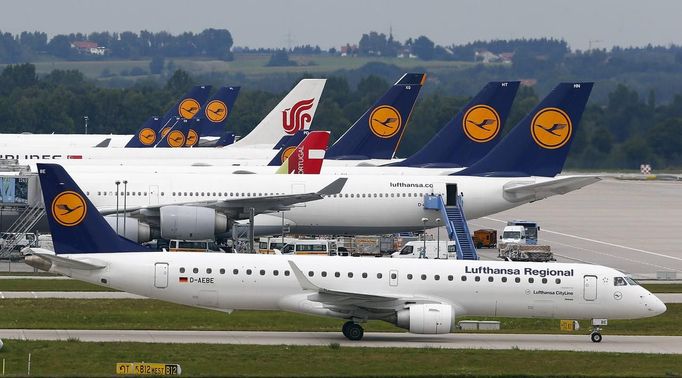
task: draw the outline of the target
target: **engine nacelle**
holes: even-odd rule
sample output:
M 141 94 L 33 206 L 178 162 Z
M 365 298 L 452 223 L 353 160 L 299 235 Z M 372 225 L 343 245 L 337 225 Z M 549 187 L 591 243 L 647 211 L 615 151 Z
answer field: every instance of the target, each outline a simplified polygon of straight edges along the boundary
M 148 224 L 141 222 L 137 219 L 129 217 L 118 216 L 118 234 L 138 243 L 146 242 L 152 240 L 152 236 L 150 227 Z M 105 219 L 115 232 L 117 230 L 116 223 L 117 219 L 115 215 L 109 215 L 105 217 Z
M 223 214 L 218 213 L 213 209 L 204 207 L 186 206 L 165 206 L 160 209 L 161 237 L 167 239 L 197 240 L 210 239 L 214 239 L 216 234 L 221 234 L 227 231 L 228 224 L 227 217 Z
M 455 313 L 453 307 L 449 305 L 439 304 L 420 304 L 416 305 L 412 305 L 407 309 L 400 310 L 396 314 L 396 325 L 407 330 L 412 333 L 421 334 L 443 334 L 452 332 L 455 328 Z

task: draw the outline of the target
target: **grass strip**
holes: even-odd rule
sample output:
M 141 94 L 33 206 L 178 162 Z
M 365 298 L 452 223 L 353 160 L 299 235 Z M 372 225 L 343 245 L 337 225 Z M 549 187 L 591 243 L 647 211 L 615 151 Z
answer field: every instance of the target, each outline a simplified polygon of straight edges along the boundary
M 31 376 L 85 376 L 90 377 L 115 375 L 115 363 L 120 362 L 160 362 L 181 364 L 183 376 L 247 376 L 251 377 L 272 376 L 280 377 L 307 376 L 370 376 L 377 377 L 418 376 L 621 376 L 625 377 L 656 376 L 678 376 L 682 374 L 682 359 L 675 355 L 507 350 L 482 350 L 464 349 L 454 350 L 431 348 L 414 349 L 342 347 L 337 344 L 326 346 L 278 346 L 121 343 L 98 342 L 88 343 L 77 341 L 30 341 L 6 340 L 0 358 L 6 359 L 6 374 L 10 376 L 24 376 L 27 372 L 27 357 L 31 352 Z

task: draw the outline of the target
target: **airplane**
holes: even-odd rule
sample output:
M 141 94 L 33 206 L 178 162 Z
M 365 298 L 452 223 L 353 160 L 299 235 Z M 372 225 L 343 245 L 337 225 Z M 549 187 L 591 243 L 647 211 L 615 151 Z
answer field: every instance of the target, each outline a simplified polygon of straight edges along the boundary
M 0 144 L 6 152 L 8 148 L 20 146 L 28 146 L 30 151 L 26 152 L 30 155 L 40 154 L 45 155 L 41 151 L 57 146 L 64 148 L 80 149 L 85 148 L 122 147 L 129 143 L 133 137 L 142 132 L 147 136 L 139 141 L 153 145 L 157 139 L 158 132 L 168 123 L 172 124 L 173 120 L 183 115 L 190 116 L 198 104 L 203 104 L 212 86 L 194 86 L 182 98 L 161 117 L 156 117 L 159 123 L 150 123 L 149 118 L 135 135 L 107 134 L 34 134 L 30 133 L 10 134 L 0 134 Z M 19 158 L 0 154 L 0 158 L 14 159 Z M 68 153 L 60 158 L 67 158 L 68 155 L 77 156 L 77 153 Z
M 270 160 L 274 154 L 271 150 L 273 145 L 283 136 L 295 133 L 299 129 L 309 128 L 326 81 L 325 79 L 302 79 L 279 103 L 247 136 L 231 144 L 216 150 L 209 148 L 197 150 L 193 149 L 152 149 L 146 148 L 126 150 L 125 154 L 115 148 L 92 148 L 95 143 L 86 145 L 71 142 L 80 138 L 69 134 L 36 134 L 25 140 L 23 134 L 3 134 L 0 140 L 3 144 L 0 159 L 17 159 L 22 164 L 29 164 L 33 162 L 72 159 L 84 160 L 89 159 L 123 159 L 120 155 L 125 155 L 125 159 L 198 159 L 203 157 L 237 158 Z M 121 136 L 105 135 L 109 139 L 124 138 L 123 146 L 133 135 Z M 285 114 L 292 114 L 292 118 L 282 119 Z
M 663 302 L 636 282 L 615 269 L 591 264 L 449 260 L 419 260 L 313 256 L 175 252 L 155 252 L 117 234 L 106 222 L 85 194 L 60 165 L 38 164 L 39 176 L 55 251 L 32 247 L 25 260 L 28 265 L 90 283 L 169 302 L 227 312 L 235 310 L 278 310 L 344 319 L 341 331 L 349 340 L 361 340 L 364 335 L 363 323 L 369 320 L 383 320 L 416 334 L 443 334 L 456 331 L 456 318 L 463 316 L 481 316 L 565 319 L 592 319 L 591 341 L 602 342 L 601 327 L 611 319 L 632 319 L 656 316 L 668 310 Z
M 559 85 L 501 142 L 482 159 L 468 168 L 451 175 L 367 175 L 359 174 L 290 176 L 218 174 L 219 168 L 205 167 L 180 174 L 151 166 L 145 170 L 71 171 L 98 209 L 106 215 L 113 214 L 116 209 L 113 180 L 128 181 L 127 212 L 131 220 L 159 230 L 162 237 L 170 239 L 193 239 L 187 234 L 226 235 L 231 223 L 241 218 L 233 217 L 227 222 L 214 223 L 211 206 L 224 200 L 255 199 L 259 197 L 302 192 L 309 188 L 324 187 L 340 176 L 348 179 L 341 193 L 328 196 L 322 201 L 292 207 L 283 214 L 260 214 L 255 217 L 255 235 L 279 235 L 283 222 L 293 233 L 349 235 L 418 231 L 439 226 L 432 211 L 424 208 L 424 197 L 431 194 L 442 195 L 447 205 L 455 203 L 458 193 L 464 197 L 464 211 L 468 219 L 479 218 L 555 195 L 567 193 L 598 181 L 600 177 L 593 175 L 557 176 L 562 170 L 593 83 L 564 83 Z M 206 213 L 176 218 L 188 230 L 176 233 L 164 229 L 164 215 L 176 210 L 176 205 L 191 202 Z M 571 124 L 562 140 L 545 135 L 532 124 L 558 117 Z

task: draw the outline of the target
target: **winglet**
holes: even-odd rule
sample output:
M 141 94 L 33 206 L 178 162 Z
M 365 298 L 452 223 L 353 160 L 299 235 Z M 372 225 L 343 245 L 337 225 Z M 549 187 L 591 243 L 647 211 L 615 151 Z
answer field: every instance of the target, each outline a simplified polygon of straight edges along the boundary
M 339 178 L 317 192 L 318 194 L 323 195 L 332 195 L 340 193 L 345 185 L 348 179 L 349 178 Z
M 320 291 L 320 287 L 315 285 L 306 278 L 304 274 L 296 264 L 292 260 L 287 260 L 290 266 L 302 289 L 305 290 Z

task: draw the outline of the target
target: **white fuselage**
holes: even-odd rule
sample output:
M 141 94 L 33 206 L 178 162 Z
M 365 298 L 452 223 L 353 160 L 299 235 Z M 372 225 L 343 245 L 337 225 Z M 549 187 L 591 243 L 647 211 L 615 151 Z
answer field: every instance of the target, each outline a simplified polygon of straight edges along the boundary
M 425 226 L 421 219 L 428 218 L 427 227 L 437 227 L 436 219 L 440 216 L 435 210 L 424 209 L 423 202 L 425 194 L 441 194 L 448 201 L 448 192 L 463 194 L 465 214 L 468 219 L 478 218 L 521 205 L 537 198 L 530 198 L 513 202 L 505 199 L 504 189 L 517 183 L 529 184 L 554 180 L 546 177 L 500 178 L 458 176 L 431 176 L 347 175 L 348 180 L 339 194 L 327 196 L 323 199 L 295 206 L 283 214 L 293 233 L 338 234 L 385 233 L 422 230 Z M 115 210 L 117 202 L 115 181 L 127 181 L 127 192 L 126 205 L 128 209 L 167 204 L 181 204 L 204 201 L 218 201 L 297 193 L 316 192 L 338 179 L 336 175 L 260 175 L 252 174 L 236 175 L 201 172 L 180 174 L 151 171 L 145 173 L 101 171 L 97 173 L 77 171 L 70 172 L 73 178 L 100 211 Z M 271 224 L 277 227 L 274 231 L 281 230 L 282 219 L 280 214 L 263 214 L 257 216 L 256 225 L 267 226 Z M 119 208 L 122 212 L 123 197 L 119 196 Z M 270 234 L 273 230 L 262 230 L 260 234 Z
M 583 264 L 537 263 L 478 261 L 379 259 L 369 258 L 168 252 L 144 252 L 65 255 L 60 256 L 105 265 L 101 270 L 58 269 L 54 265 L 52 270 L 80 280 L 166 301 L 218 310 L 248 309 L 279 310 L 340 317 L 351 316 L 329 310 L 310 296 L 317 291 L 304 290 L 292 270 L 292 262 L 300 269 L 309 282 L 328 291 L 398 298 L 421 298 L 452 306 L 456 316 L 466 315 L 579 319 L 599 318 L 625 319 L 655 316 L 665 311 L 665 305 L 656 297 L 638 285 L 614 286 L 614 278 L 624 274 L 607 267 Z M 367 307 L 380 306 L 369 301 Z

